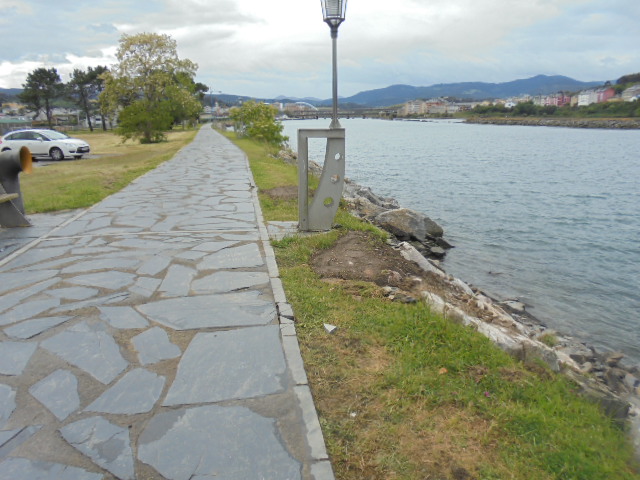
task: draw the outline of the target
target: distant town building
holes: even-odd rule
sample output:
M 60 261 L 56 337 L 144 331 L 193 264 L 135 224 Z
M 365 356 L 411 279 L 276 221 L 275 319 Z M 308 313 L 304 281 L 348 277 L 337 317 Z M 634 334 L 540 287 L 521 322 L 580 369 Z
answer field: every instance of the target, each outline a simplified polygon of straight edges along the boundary
M 578 99 L 577 106 L 587 106 L 596 103 L 602 103 L 607 101 L 616 96 L 614 87 L 602 87 L 602 88 L 587 90 L 583 91 L 578 94 Z
M 632 101 L 639 100 L 640 98 L 640 84 L 636 84 L 626 89 L 622 92 L 621 97 L 624 101 Z
M 449 100 L 438 98 L 440 99 L 420 100 L 414 100 L 406 102 L 398 112 L 400 116 L 440 115 L 444 115 L 456 113 L 467 108 L 463 104 L 451 103 Z
M 541 106 L 554 106 L 559 107 L 571 104 L 572 97 L 568 94 L 563 92 L 559 92 L 559 93 L 547 95 L 540 95 L 533 98 L 533 104 Z

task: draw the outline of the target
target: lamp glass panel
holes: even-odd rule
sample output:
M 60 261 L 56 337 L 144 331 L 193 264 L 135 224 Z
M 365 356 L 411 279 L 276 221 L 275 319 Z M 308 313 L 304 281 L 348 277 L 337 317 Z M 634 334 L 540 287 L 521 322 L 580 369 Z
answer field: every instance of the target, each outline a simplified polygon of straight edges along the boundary
M 343 18 L 343 7 L 346 2 L 343 0 L 324 0 L 325 18 Z

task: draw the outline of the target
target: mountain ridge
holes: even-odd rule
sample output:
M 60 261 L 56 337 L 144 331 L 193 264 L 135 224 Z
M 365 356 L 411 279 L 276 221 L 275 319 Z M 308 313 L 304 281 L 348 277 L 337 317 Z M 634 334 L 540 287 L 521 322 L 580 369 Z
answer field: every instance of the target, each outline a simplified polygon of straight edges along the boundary
M 482 100 L 514 97 L 524 95 L 535 95 L 556 93 L 560 91 L 575 92 L 604 84 L 604 81 L 584 82 L 560 75 L 538 75 L 528 78 L 499 83 L 477 82 L 440 83 L 429 86 L 415 86 L 403 84 L 396 84 L 381 88 L 363 91 L 349 97 L 340 97 L 339 101 L 341 105 L 368 107 L 387 107 L 404 103 L 411 100 L 444 97 L 452 97 L 479 101 Z M 319 99 L 312 97 L 298 97 L 281 95 L 273 99 L 253 97 L 257 100 L 269 102 L 303 101 L 318 106 L 328 106 L 332 105 L 332 99 Z M 215 94 L 214 98 L 230 104 L 234 104 L 241 100 L 247 100 L 252 98 L 244 95 L 222 94 Z M 4 94 L 13 98 L 22 89 L 8 89 L 0 88 L 0 94 Z
M 562 91 L 575 92 L 604 84 L 603 81 L 582 82 L 562 75 L 551 76 L 543 75 L 538 75 L 530 78 L 514 80 L 509 82 L 496 83 L 480 82 L 465 82 L 442 84 L 436 84 L 425 87 L 397 84 L 382 88 L 360 92 L 350 97 L 342 98 L 340 103 L 350 103 L 373 107 L 382 107 L 400 104 L 411 100 L 444 97 L 450 97 L 463 98 L 471 100 L 483 100 L 501 98 L 506 98 L 523 95 L 535 95 L 555 93 Z M 330 104 L 331 100 L 325 100 L 322 105 Z

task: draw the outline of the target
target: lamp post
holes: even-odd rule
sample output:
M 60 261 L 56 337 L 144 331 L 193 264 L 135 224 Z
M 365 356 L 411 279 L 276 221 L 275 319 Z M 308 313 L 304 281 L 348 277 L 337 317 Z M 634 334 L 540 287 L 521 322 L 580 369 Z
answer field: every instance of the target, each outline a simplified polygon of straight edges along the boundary
M 337 68 L 337 44 L 338 28 L 345 19 L 347 0 L 321 0 L 324 21 L 328 24 L 331 30 L 332 46 L 333 85 L 333 113 L 330 128 L 341 128 L 338 118 L 338 91 Z
M 326 231 L 331 229 L 343 192 L 345 169 L 345 130 L 338 121 L 337 47 L 337 37 L 339 25 L 345 20 L 346 0 L 321 0 L 324 21 L 330 26 L 333 50 L 333 110 L 332 121 L 329 129 L 298 129 L 298 167 L 299 181 L 298 186 L 299 230 L 303 232 L 318 231 Z M 310 206 L 309 203 L 308 175 L 309 169 L 309 138 L 322 138 L 327 140 L 324 165 L 319 183 Z

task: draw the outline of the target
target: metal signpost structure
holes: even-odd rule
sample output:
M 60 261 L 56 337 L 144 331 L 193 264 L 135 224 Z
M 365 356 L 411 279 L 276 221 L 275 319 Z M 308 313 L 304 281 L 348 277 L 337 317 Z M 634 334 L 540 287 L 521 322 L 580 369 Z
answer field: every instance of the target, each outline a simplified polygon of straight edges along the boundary
M 333 221 L 339 205 L 344 184 L 345 166 L 345 130 L 341 126 L 338 119 L 337 43 L 338 29 L 345 18 L 347 0 L 321 0 L 324 21 L 328 24 L 331 30 L 332 46 L 333 86 L 333 110 L 332 119 L 329 129 L 298 129 L 298 161 L 299 183 L 298 194 L 299 202 L 299 231 L 325 231 L 331 229 Z M 324 164 L 318 189 L 309 206 L 308 181 L 308 138 L 327 138 L 327 143 Z

